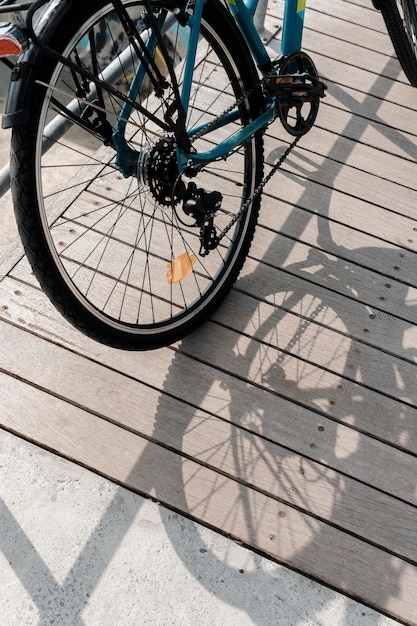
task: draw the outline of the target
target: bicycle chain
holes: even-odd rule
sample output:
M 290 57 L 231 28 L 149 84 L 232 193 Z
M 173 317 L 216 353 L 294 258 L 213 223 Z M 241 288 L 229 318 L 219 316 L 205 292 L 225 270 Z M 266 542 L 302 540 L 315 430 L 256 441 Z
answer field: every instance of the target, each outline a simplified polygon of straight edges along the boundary
M 279 160 L 273 167 L 270 172 L 259 184 L 248 199 L 244 202 L 241 208 L 226 227 L 216 236 L 217 245 L 225 236 L 261 193 L 266 185 L 281 166 L 295 147 L 301 138 L 301 136 L 296 136 Z M 254 93 L 257 89 L 262 87 L 262 83 L 258 82 L 247 92 L 226 109 L 225 111 L 216 117 L 198 133 L 192 138 L 193 142 L 205 134 L 221 120 L 238 107 Z M 271 120 L 268 125 L 275 121 L 277 116 L 274 116 Z M 256 133 L 254 133 L 248 140 L 253 138 Z
M 217 124 L 217 122 L 225 117 L 246 100 L 259 88 L 261 88 L 262 84 L 259 80 L 252 88 L 233 103 L 222 113 L 213 119 L 210 123 L 205 126 L 198 132 L 192 137 L 192 142 L 198 139 L 204 134 L 210 131 L 211 128 Z
M 297 144 L 301 138 L 301 136 L 297 136 L 289 146 L 279 160 L 273 167 L 270 172 L 261 182 L 249 198 L 245 201 L 240 210 L 218 236 L 218 242 L 220 242 L 238 220 L 243 213 L 247 211 L 252 202 L 261 194 L 263 189 L 269 181 L 285 161 L 288 156 Z

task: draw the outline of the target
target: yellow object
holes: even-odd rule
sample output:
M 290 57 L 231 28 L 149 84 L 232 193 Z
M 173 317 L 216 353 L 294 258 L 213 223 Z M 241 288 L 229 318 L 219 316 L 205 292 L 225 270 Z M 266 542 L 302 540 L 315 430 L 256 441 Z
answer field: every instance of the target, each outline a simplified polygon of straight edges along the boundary
M 169 284 L 173 284 L 179 282 L 185 278 L 189 274 L 190 274 L 196 261 L 195 255 L 185 252 L 170 263 L 166 265 L 168 269 L 166 277 Z
M 297 5 L 297 13 L 304 11 L 306 7 L 306 0 L 298 0 Z

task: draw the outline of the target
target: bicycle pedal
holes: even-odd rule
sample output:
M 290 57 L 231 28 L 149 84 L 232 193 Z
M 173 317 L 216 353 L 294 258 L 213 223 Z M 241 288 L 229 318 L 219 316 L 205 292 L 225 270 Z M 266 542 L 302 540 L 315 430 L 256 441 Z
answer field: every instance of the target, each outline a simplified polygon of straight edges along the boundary
M 296 101 L 309 101 L 315 98 L 320 98 L 324 97 L 327 86 L 316 77 L 306 73 L 275 75 L 265 77 L 263 84 L 268 94 L 284 97 L 288 99 Z

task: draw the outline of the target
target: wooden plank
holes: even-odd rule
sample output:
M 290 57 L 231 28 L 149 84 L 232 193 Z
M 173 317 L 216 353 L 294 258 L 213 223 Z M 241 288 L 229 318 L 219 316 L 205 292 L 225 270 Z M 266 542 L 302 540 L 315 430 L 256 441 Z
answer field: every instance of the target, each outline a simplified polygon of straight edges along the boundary
M 397 299 L 400 288 L 393 283 L 393 294 L 393 299 L 385 302 L 386 312 L 358 302 L 357 294 L 346 291 L 346 297 L 328 290 L 329 285 L 325 277 L 316 284 L 312 282 L 305 283 L 302 279 L 311 276 L 300 270 L 294 277 L 278 269 L 278 278 L 275 270 L 263 264 L 259 270 L 254 262 L 248 261 L 238 287 L 257 299 L 269 301 L 274 307 L 283 307 L 284 311 L 274 313 L 274 308 L 263 305 L 238 303 L 237 308 L 246 312 L 239 319 L 229 307 L 227 313 L 221 317 L 222 323 L 228 324 L 228 314 L 233 326 L 241 331 L 245 328 L 245 315 L 250 322 L 251 307 L 264 306 L 263 317 L 278 320 L 283 338 L 299 337 L 299 328 L 310 318 L 309 329 L 297 343 L 296 358 L 303 358 L 303 349 L 308 351 L 311 337 L 320 332 L 325 345 L 321 352 L 317 346 L 319 366 L 326 367 L 327 358 L 331 360 L 331 369 L 337 374 L 351 377 L 359 376 L 364 363 L 375 363 L 375 373 L 371 381 L 368 376 L 365 383 L 374 385 L 385 394 L 390 392 L 395 397 L 398 393 L 396 384 L 391 374 L 395 370 L 401 372 L 405 386 L 402 391 L 401 400 L 412 403 L 413 375 L 413 357 L 410 351 L 415 341 L 415 327 L 393 316 L 392 305 L 400 314 L 404 307 Z M 380 369 L 385 365 L 379 366 L 380 352 L 371 347 L 360 345 L 364 342 L 396 356 L 389 363 L 385 370 Z M 328 346 L 345 346 L 336 359 L 328 357 Z M 328 332 L 322 326 L 326 326 L 346 337 L 335 336 L 326 342 Z M 17 301 L 17 311 L 22 298 L 13 298 L 13 285 L 10 285 L 11 299 Z M 352 358 L 355 368 L 346 368 Z M 284 348 L 288 349 L 290 339 L 285 339 Z M 258 328 L 263 328 L 257 311 Z M 352 336 L 361 342 L 351 344 Z M 15 319 L 22 318 L 21 314 L 16 312 Z M 271 249 L 271 263 L 275 261 Z M 293 273 L 295 268 L 289 266 L 289 271 Z M 367 285 L 374 281 L 364 279 Z M 378 380 L 385 381 L 381 386 Z
M 234 381 L 236 377 L 251 383 L 243 386 L 238 395 L 246 407 L 260 406 L 266 416 L 281 413 L 286 416 L 284 422 L 266 421 L 265 427 L 270 431 L 264 436 L 291 449 L 295 449 L 309 457 L 365 482 L 370 471 L 374 477 L 374 485 L 381 490 L 392 493 L 408 502 L 415 502 L 415 477 L 417 470 L 417 459 L 410 455 L 405 455 L 395 448 L 390 455 L 391 470 L 387 472 L 384 445 L 374 439 L 365 437 L 359 450 L 357 450 L 357 432 L 343 424 L 338 424 L 324 416 L 308 411 L 284 398 L 277 399 L 276 390 L 268 374 L 271 363 L 275 363 L 279 355 L 277 349 L 272 346 L 263 346 L 249 338 L 214 325 L 210 330 L 209 340 L 202 341 L 201 332 L 207 337 L 207 329 L 196 333 L 181 345 L 182 351 L 196 360 L 208 363 L 214 368 L 231 375 L 225 398 L 233 398 Z M 154 387 L 153 374 L 158 368 L 152 366 L 152 354 L 138 355 L 137 360 L 143 363 L 140 372 L 145 368 L 149 374 L 143 373 L 141 379 Z M 202 387 L 203 392 L 193 387 L 190 401 L 195 405 L 210 409 L 211 393 L 205 404 L 204 391 L 208 383 Z M 327 448 L 321 434 L 324 430 L 331 443 Z M 401 486 L 390 478 L 402 475 Z M 298 388 L 298 403 L 302 402 L 302 394 Z M 303 432 L 302 449 L 299 437 L 299 432 Z M 222 346 L 215 351 L 211 349 L 211 345 Z M 235 351 L 246 358 L 233 356 Z M 320 388 L 316 396 L 320 397 L 323 392 Z M 215 371 L 209 380 L 216 379 Z M 192 374 L 186 379 L 188 386 Z M 262 359 L 257 358 L 258 349 Z M 335 459 L 335 444 L 338 451 Z M 82 341 L 83 337 L 77 337 L 78 341 Z M 326 382 L 322 385 L 326 391 Z M 39 326 L 32 323 L 32 328 Z M 321 352 L 321 345 L 316 352 Z M 108 348 L 106 353 L 112 353 Z
M 223 323 L 227 325 L 227 315 L 230 315 L 231 325 L 243 332 L 253 333 L 255 329 L 248 325 L 253 322 L 249 313 L 250 307 L 268 310 L 269 304 L 269 316 L 276 320 L 277 328 L 285 314 L 294 316 L 294 326 L 299 326 L 299 332 L 287 332 L 286 337 L 296 336 L 298 342 L 306 324 L 314 328 L 317 335 L 323 327 L 341 335 L 339 342 L 344 337 L 355 342 L 358 348 L 364 344 L 400 360 L 414 363 L 414 354 L 412 347 L 416 340 L 416 326 L 383 311 L 373 309 L 361 303 L 349 293 L 344 294 L 328 288 L 324 280 L 323 284 L 310 282 L 295 274 L 262 264 L 250 259 L 246 263 L 240 278 L 236 285 L 236 290 L 256 299 L 251 305 L 242 298 L 242 305 L 246 311 L 247 325 L 242 314 L 242 321 L 236 322 L 230 306 L 226 303 L 216 315 L 216 320 L 221 316 Z M 239 296 L 234 295 L 230 297 L 236 307 L 240 306 L 236 301 Z M 259 311 L 257 321 L 257 327 L 261 328 Z M 333 342 L 338 342 L 335 334 Z
M 402 286 L 392 281 L 390 289 L 384 288 L 387 293 L 392 291 L 393 297 L 384 297 L 383 308 L 374 308 L 366 301 L 368 296 L 360 292 L 341 287 L 338 280 L 334 286 L 322 271 L 311 274 L 307 271 L 312 263 L 288 264 L 283 271 L 275 265 L 273 246 L 265 256 L 266 265 L 248 258 L 237 287 L 240 291 L 257 300 L 247 306 L 248 310 L 261 306 L 265 308 L 265 319 L 279 319 L 286 337 L 299 337 L 299 327 L 309 320 L 310 328 L 302 342 L 308 347 L 310 334 L 336 332 L 330 344 L 346 345 L 346 351 L 340 353 L 340 357 L 332 362 L 333 369 L 338 361 L 341 365 L 335 369 L 341 375 L 345 364 L 343 354 L 348 358 L 350 341 L 354 339 L 354 345 L 362 354 L 361 358 L 368 362 L 378 362 L 380 351 L 393 356 L 392 365 L 404 374 L 404 380 L 412 381 L 414 361 L 412 347 L 416 340 L 416 328 L 412 322 L 414 306 L 408 316 L 403 297 L 399 300 Z M 16 320 L 22 316 L 18 313 L 22 300 L 13 293 L 17 290 L 22 294 L 22 289 L 5 280 L 1 288 L 10 295 L 4 297 L 17 306 Z M 240 322 L 229 308 L 230 325 L 242 332 L 246 325 L 244 318 L 251 315 L 247 311 Z M 376 280 L 367 274 L 363 280 L 365 285 Z M 390 388 L 376 384 L 376 388 L 386 394 Z M 15 271 L 13 275 L 27 282 L 23 273 Z M 346 373 L 350 377 L 355 375 L 355 369 Z M 223 315 L 222 323 L 227 324 L 227 315 Z M 335 269 L 329 259 L 331 270 Z M 322 366 L 327 362 L 323 356 Z M 282 312 L 276 312 L 276 307 L 280 308 Z M 348 275 L 353 275 L 351 267 Z M 403 396 L 403 400 L 408 401 L 407 396 Z
M 298 324 L 303 324 L 303 320 L 309 320 L 312 325 L 325 326 L 349 338 L 366 344 L 407 361 L 414 363 L 412 348 L 415 344 L 417 329 L 413 323 L 394 315 L 391 309 L 392 305 L 396 306 L 395 294 L 399 288 L 393 282 L 394 298 L 384 297 L 385 309 L 371 307 L 358 299 L 358 294 L 348 290 L 334 290 L 328 280 L 310 280 L 310 273 L 295 272 L 293 267 L 284 270 L 272 263 L 262 264 L 252 258 L 248 258 L 236 286 L 237 291 L 256 299 L 255 303 L 244 305 L 249 309 L 268 303 L 273 307 L 282 309 L 281 316 L 290 313 L 298 318 Z M 9 301 L 8 314 L 14 313 L 18 320 L 22 299 L 15 296 L 15 291 L 22 291 L 20 286 L 5 279 L 2 288 L 4 292 L 4 299 Z M 21 262 L 10 275 L 20 281 L 36 286 L 37 282 L 29 273 L 27 262 Z M 227 324 L 227 315 L 231 316 L 228 324 L 242 332 L 246 327 L 245 319 L 236 323 L 232 309 L 224 304 L 223 308 L 230 313 L 222 315 L 222 323 Z M 241 306 L 235 301 L 237 296 L 232 296 L 235 307 Z M 28 297 L 38 300 L 34 293 Z M 270 307 L 270 316 L 275 315 Z M 249 323 L 252 317 L 247 317 Z M 60 319 L 58 316 L 57 327 Z
M 399 76 L 401 71 L 398 61 L 392 63 L 388 53 L 392 53 L 392 47 L 387 39 L 387 49 L 385 53 L 380 53 L 368 48 L 364 48 L 353 41 L 348 40 L 344 41 L 337 37 L 334 39 L 332 29 L 337 23 L 332 18 L 328 18 L 328 32 L 332 34 L 324 36 L 320 33 L 313 30 L 306 29 L 303 41 L 303 48 L 307 51 L 320 51 L 320 54 L 331 60 L 335 55 L 334 53 L 337 49 L 337 57 L 350 68 L 356 67 L 360 70 L 365 69 L 369 74 L 369 79 L 372 75 L 397 81 L 405 78 Z M 395 91 L 399 90 L 402 85 L 392 86 Z M 320 72 L 324 70 L 324 60 L 322 65 L 317 66 L 323 68 Z M 364 34 L 358 29 L 358 34 Z
M 369 151 L 369 159 L 372 159 L 375 150 L 382 154 L 388 163 L 392 163 L 394 168 L 398 161 L 389 159 L 391 155 L 400 157 L 406 161 L 405 165 L 408 166 L 408 162 L 412 162 L 417 153 L 417 115 L 407 114 L 408 123 L 404 122 L 408 131 L 398 132 L 397 121 L 394 116 L 397 112 L 394 108 L 387 124 L 383 124 L 378 121 L 379 111 L 374 120 L 355 114 L 351 111 L 344 111 L 328 104 L 327 96 L 321 103 L 320 113 L 316 124 L 337 136 L 337 142 L 341 136 L 360 144 L 363 152 Z M 317 150 L 317 141 L 312 145 L 303 141 L 301 145 L 304 148 Z M 318 145 L 321 152 L 325 148 L 325 143 L 320 141 Z M 333 91 L 330 87 L 328 94 L 336 101 L 333 95 Z M 378 176 L 383 176 L 383 171 L 377 171 Z M 408 186 L 411 180 L 406 180 Z
M 263 194 L 260 218 L 262 224 L 284 234 L 292 234 L 283 230 L 287 221 L 292 213 L 296 215 L 302 209 L 309 212 L 311 216 L 305 215 L 304 220 L 308 227 L 317 229 L 315 245 L 326 251 L 345 252 L 350 247 L 355 249 L 355 258 L 367 249 L 371 250 L 379 247 L 390 248 L 408 275 L 410 266 L 415 265 L 415 256 L 407 251 L 417 252 L 417 223 L 415 219 L 390 211 L 385 207 L 372 205 L 359 198 L 347 195 L 340 191 L 327 189 L 318 182 L 301 177 L 293 172 L 281 171 L 267 186 L 267 192 Z M 367 258 L 366 262 L 370 268 L 378 271 L 382 267 L 371 253 Z M 393 266 L 384 268 L 385 272 L 395 271 L 394 277 L 398 279 L 398 272 Z M 409 211 L 412 216 L 411 205 Z
M 329 370 L 325 372 L 313 363 L 299 360 L 296 345 L 281 360 L 275 379 L 270 377 L 279 358 L 279 353 L 270 352 L 269 373 L 267 360 L 261 387 L 279 396 L 266 397 L 262 388 L 246 389 L 240 392 L 243 398 L 247 396 L 248 407 L 259 396 L 259 405 L 264 406 L 267 397 L 271 413 L 281 410 L 288 418 L 280 427 L 277 441 L 294 448 L 298 435 L 297 429 L 290 428 L 301 411 L 290 402 L 300 404 L 301 398 L 305 407 L 313 411 L 317 420 L 324 414 L 353 428 L 388 442 L 402 449 L 415 453 L 417 449 L 417 439 L 414 425 L 417 424 L 415 408 L 387 397 Z M 230 390 L 234 384 L 233 360 L 230 361 L 228 374 L 223 367 L 220 379 L 217 371 L 207 364 L 199 362 L 200 380 L 208 381 L 204 385 L 212 391 L 206 395 L 189 382 L 195 379 L 195 371 L 186 357 L 176 356 L 176 360 L 179 364 L 174 377 L 165 377 L 171 358 L 163 349 L 145 356 L 146 363 L 139 365 L 138 361 L 141 357 L 118 351 L 117 363 L 119 371 L 128 375 L 139 370 L 141 379 L 144 383 L 162 390 L 191 404 L 197 403 L 207 412 L 229 419 Z M 7 310 L 1 312 L 4 318 L 78 351 L 111 367 L 114 363 L 113 351 L 99 345 L 87 339 L 69 326 L 48 304 L 42 294 L 30 291 L 24 295 L 27 288 L 7 280 L 1 286 L 4 301 L 8 301 Z M 235 327 L 239 333 L 246 332 L 264 337 L 256 303 L 250 309 L 238 295 L 233 293 L 225 302 L 218 313 L 219 321 L 237 320 Z M 183 349 L 199 341 L 211 346 L 214 335 L 206 325 L 195 339 L 189 338 L 182 343 Z M 229 335 L 230 344 L 225 345 L 225 351 L 232 353 L 238 345 L 238 336 Z M 304 314 L 310 312 L 308 303 L 298 299 Z M 242 311 L 243 320 L 236 317 L 236 311 Z M 37 304 L 31 308 L 26 304 L 29 300 Z
M 309 246 L 293 239 L 287 239 L 280 234 L 272 233 L 266 229 L 259 227 L 256 232 L 253 245 L 250 254 L 252 258 L 259 258 L 264 263 L 277 267 L 281 267 L 287 271 L 314 283 L 320 284 L 349 297 L 357 301 L 359 307 L 363 305 L 373 308 L 368 314 L 373 315 L 378 311 L 406 320 L 414 324 L 416 320 L 415 302 L 417 294 L 416 288 L 399 282 L 370 270 L 351 261 L 341 260 L 331 253 L 326 254 L 312 250 Z M 381 265 L 392 262 L 389 256 L 384 256 L 384 249 L 380 254 Z M 295 238 L 297 226 L 300 231 L 304 224 L 291 224 Z
M 307 11 L 305 21 L 305 27 L 325 35 L 330 36 L 366 49 L 364 56 L 370 50 L 384 54 L 389 54 L 391 45 L 381 14 L 373 9 L 370 2 L 354 7 L 347 2 L 342 3 L 337 0 L 331 3 L 326 0 L 316 0 L 307 5 Z
M 371 93 L 364 94 L 346 86 L 342 88 L 338 85 L 329 82 L 325 100 L 321 101 L 321 111 L 328 106 L 334 107 L 342 111 L 346 111 L 355 116 L 355 123 L 362 127 L 366 121 L 383 135 L 387 133 L 396 141 L 406 141 L 409 134 L 415 137 L 417 124 L 417 110 L 384 100 L 380 100 Z M 325 123 L 325 119 L 320 112 L 317 124 Z
M 336 135 L 332 132 L 316 127 L 302 139 L 301 147 L 314 154 L 318 152 L 319 156 L 330 158 L 346 167 L 354 168 L 352 174 L 357 170 L 370 174 L 377 179 L 374 184 L 382 184 L 381 179 L 388 181 L 392 184 L 396 184 L 402 188 L 408 188 L 415 189 L 413 176 L 416 170 L 415 157 L 417 157 L 417 140 L 407 142 L 406 158 L 399 157 L 392 153 L 388 155 L 382 150 L 367 145 L 363 145 L 355 140 L 341 135 Z M 265 151 L 267 155 L 270 143 L 268 140 Z M 399 189 L 396 193 L 402 193 Z M 319 170 L 323 168 L 323 163 Z
M 302 392 L 304 405 L 316 412 L 323 413 L 354 426 L 359 430 L 412 452 L 417 452 L 417 440 L 413 425 L 417 424 L 415 408 L 403 403 L 399 405 L 397 401 L 379 393 L 346 378 L 347 372 L 351 376 L 359 372 L 347 369 L 345 373 L 332 373 L 327 368 L 325 378 L 321 368 L 310 361 L 306 362 L 299 359 L 296 343 L 292 348 L 291 344 L 284 346 L 292 357 L 281 359 L 280 367 L 282 373 L 275 382 L 277 392 L 298 403 Z M 245 287 L 245 274 L 252 275 L 256 266 L 255 262 L 248 261 L 237 287 L 240 291 L 270 302 L 275 307 L 283 307 L 281 313 L 268 313 L 277 323 L 289 310 L 298 316 L 301 327 L 323 299 L 327 306 L 311 323 L 325 324 L 340 332 L 344 330 L 343 324 L 332 311 L 338 309 L 338 295 L 319 290 L 315 293 L 304 288 L 302 280 L 264 266 L 260 275 Z M 36 292 L 24 294 L 24 287 L 6 279 L 1 287 L 3 301 L 8 302 L 7 309 L 2 313 L 4 317 L 70 347 L 74 347 L 93 358 L 98 358 L 109 365 L 113 363 L 112 353 L 85 338 L 70 327 L 50 306 L 43 295 Z M 259 334 L 262 340 L 265 335 L 257 309 L 264 304 L 256 300 L 253 304 L 232 292 L 215 317 L 222 323 L 233 326 L 240 333 Z M 370 326 L 368 311 L 353 306 L 352 317 L 358 325 L 357 338 L 361 340 L 365 325 L 371 328 L 369 342 L 377 346 L 379 335 L 382 349 L 387 334 L 385 317 L 380 316 L 375 318 Z M 216 372 L 205 366 L 200 376 L 202 380 L 212 381 L 216 388 L 214 395 L 200 398 L 204 409 L 223 416 L 223 406 L 227 407 L 229 396 L 227 390 L 231 383 L 225 384 L 225 391 L 217 382 Z M 149 354 L 149 366 L 141 370 L 142 381 L 165 389 L 167 384 L 162 373 L 166 371 L 166 363 L 159 360 L 166 353 L 160 351 Z M 185 373 L 180 377 L 186 381 L 178 389 L 176 384 L 169 388 L 170 393 L 193 404 L 195 400 L 195 389 L 187 383 L 195 376 L 185 360 L 177 370 Z M 118 368 L 127 374 L 137 370 L 136 362 L 129 353 L 120 352 L 118 356 Z M 211 344 L 209 327 L 204 332 L 202 340 Z M 286 302 L 287 294 L 301 293 L 290 301 L 290 308 Z M 340 310 L 348 309 L 349 301 L 342 298 Z M 36 306 L 28 307 L 25 301 L 36 301 Z M 273 383 L 269 375 L 266 385 L 270 388 Z M 401 341 L 395 343 L 398 352 Z M 281 288 L 275 295 L 276 284 Z M 352 325 L 349 330 L 355 336 Z M 223 371 L 222 380 L 227 375 Z
M 271 441 L 266 442 L 257 429 L 250 431 L 250 424 L 245 424 L 244 430 L 231 422 L 217 419 L 204 411 L 170 396 L 161 396 L 157 390 L 147 387 L 143 383 L 53 345 L 12 326 L 5 325 L 4 354 L 9 356 L 0 360 L 0 368 L 15 377 L 91 412 L 134 433 L 150 438 L 157 438 L 159 443 L 210 468 L 239 480 L 247 486 L 271 495 L 297 508 L 343 528 L 408 560 L 417 562 L 417 528 L 410 533 L 415 515 L 414 507 L 349 478 L 286 449 Z M 60 364 L 59 368 L 32 368 L 33 361 Z M 265 447 L 265 454 L 254 458 L 253 451 L 260 447 Z M 239 441 L 238 453 L 232 453 L 230 441 Z M 378 524 L 381 509 L 388 513 L 382 522 Z M 155 414 L 165 418 L 155 425 Z M 369 526 L 369 519 L 376 519 L 375 524 Z M 104 398 L 102 393 L 104 386 L 108 391 Z M 26 436 L 23 423 L 21 435 Z
M 390 489 L 386 478 L 379 476 L 379 472 L 383 473 L 386 461 L 385 451 L 373 440 L 366 441 L 357 435 L 352 421 L 353 431 L 344 431 L 341 425 L 328 420 L 321 416 L 304 410 L 303 384 L 299 388 L 298 381 L 309 374 L 309 367 L 299 363 L 293 363 L 294 370 L 299 366 L 294 385 L 293 378 L 281 387 L 280 383 L 284 377 L 280 369 L 281 362 L 279 349 L 274 346 L 260 345 L 250 337 L 225 332 L 217 326 L 210 329 L 210 343 L 206 340 L 206 346 L 201 346 L 204 331 L 197 332 L 181 350 L 186 354 L 209 364 L 213 367 L 248 381 L 251 392 L 254 393 L 252 385 L 259 389 L 259 402 L 255 398 L 251 401 L 249 392 L 246 399 L 248 407 L 259 406 L 263 429 L 267 426 L 278 430 L 272 438 L 294 450 L 299 432 L 303 433 L 304 448 L 300 451 L 312 458 L 361 480 L 367 480 L 368 471 L 371 471 L 373 484 L 378 488 L 386 491 Z M 415 485 L 416 466 L 414 457 L 393 450 L 390 461 L 396 465 L 395 473 L 404 479 L 402 498 L 410 502 L 416 502 Z M 326 371 L 322 371 L 321 385 L 314 388 L 306 393 L 310 400 L 319 399 L 335 390 L 328 388 L 326 382 Z M 292 382 L 294 386 L 293 396 L 298 405 L 287 401 L 283 403 L 275 397 L 286 393 Z M 323 430 L 319 426 L 332 433 L 333 446 L 322 448 L 323 443 L 319 436 Z M 395 427 L 406 436 L 414 431 L 413 424 L 403 424 L 401 417 Z M 285 415 L 285 422 L 281 422 L 269 424 L 277 414 Z M 370 445 L 369 452 L 373 458 L 372 462 L 367 458 L 368 454 L 362 444 Z M 324 344 L 320 344 L 314 352 L 314 357 L 322 350 Z M 210 350 L 211 342 L 219 347 L 215 352 Z M 272 392 L 272 396 L 264 392 L 268 389 Z M 362 369 L 361 373 L 365 378 L 366 370 Z M 369 469 L 369 463 L 373 464 L 373 469 Z M 357 446 L 360 438 L 362 446 Z M 360 402 L 361 395 L 355 399 Z M 411 437 L 415 439 L 415 430 Z M 401 412 L 401 404 L 397 411 Z M 343 380 L 338 382 L 343 386 Z M 364 388 L 363 395 L 367 395 Z
M 4 251 L 0 256 L 0 281 L 5 277 L 12 268 L 20 262 L 24 254 L 22 245 L 21 245 L 19 240 L 18 242 L 12 242 Z
M 270 556 L 342 590 L 347 590 L 357 598 L 367 589 L 367 601 L 410 624 L 416 624 L 413 599 L 417 592 L 417 568 L 351 535 L 311 517 L 307 518 L 301 512 L 258 492 L 248 492 L 237 482 L 181 457 L 130 432 L 115 426 L 15 379 L 0 374 L 1 383 L 0 388 L 8 393 L 1 393 L 1 413 L 6 427 L 13 432 L 24 415 L 28 439 L 42 444 L 50 450 L 55 450 L 58 441 L 61 454 L 88 467 L 101 468 L 100 473 L 140 493 L 156 498 L 161 502 L 184 512 L 194 519 L 203 520 L 209 525 Z
M 342 42 L 338 39 L 333 39 L 331 35 L 323 35 L 307 28 L 306 27 L 303 42 L 303 49 L 314 57 L 314 61 L 320 74 L 333 82 L 342 86 L 346 85 L 367 93 L 371 91 L 375 95 L 403 105 L 409 107 L 412 100 L 413 89 L 407 82 L 397 59 L 392 57 L 392 47 L 388 40 L 387 55 L 367 51 L 347 42 Z
M 345 0 L 335 0 L 331 2 L 327 0 L 314 0 L 314 3 L 308 4 L 307 19 L 310 23 L 315 17 L 314 15 L 317 11 L 324 15 L 325 25 L 329 15 L 335 17 L 341 21 L 345 28 L 349 28 L 349 24 L 353 24 L 356 27 L 365 27 L 370 31 L 367 40 L 369 45 L 373 45 L 375 37 L 378 41 L 378 37 L 382 34 L 387 37 L 385 26 L 381 14 L 373 8 L 371 2 L 364 3 L 363 0 L 351 0 L 348 2 Z M 334 31 L 329 28 L 324 30 L 324 34 L 330 34 Z M 353 35 L 356 33 L 349 30 L 349 35 Z M 279 2 L 277 8 L 279 8 Z
M 307 361 L 301 359 L 298 343 L 306 325 L 314 326 L 314 322 L 309 322 L 317 301 L 311 301 L 308 295 L 303 299 L 298 299 L 297 306 L 303 309 L 297 333 L 287 335 L 282 319 L 289 314 L 284 311 L 276 310 L 275 316 L 264 317 L 265 304 L 254 302 L 232 293 L 215 315 L 215 319 L 230 326 L 230 320 L 236 318 L 234 325 L 239 333 L 266 341 L 270 338 L 275 350 L 268 347 L 258 347 L 258 361 L 266 360 L 262 370 L 262 385 L 293 402 L 299 403 L 313 411 L 325 414 L 354 428 L 413 453 L 417 452 L 417 445 L 415 395 L 412 388 L 408 390 L 412 400 L 412 404 L 401 402 L 387 396 L 384 389 L 373 390 L 368 386 L 364 388 L 361 370 L 349 367 L 350 361 L 349 357 L 356 357 L 355 349 L 361 349 L 361 343 L 351 342 L 347 347 L 347 366 L 339 372 L 332 371 L 328 368 L 324 371 L 317 363 L 316 354 L 321 352 L 322 347 L 319 337 L 315 343 Z M 255 353 L 255 343 L 253 348 L 248 350 L 248 359 Z M 380 353 L 381 360 L 389 360 L 389 356 Z M 291 280 L 286 284 L 291 294 Z M 330 318 L 333 312 L 330 306 L 328 313 Z M 269 322 L 262 327 L 264 318 Z M 337 345 L 335 337 L 333 344 L 335 350 Z M 241 360 L 245 353 L 242 347 Z M 316 327 L 317 334 L 321 331 Z M 280 346 L 280 340 L 284 345 Z
M 362 93 L 364 97 L 369 93 L 378 99 L 382 100 L 408 108 L 413 100 L 413 89 L 410 85 L 399 83 L 398 78 L 401 74 L 401 70 L 398 61 L 392 58 L 386 59 L 386 63 L 377 74 L 371 73 L 361 67 L 347 65 L 341 60 L 329 57 L 323 56 L 315 43 L 310 48 L 306 49 L 314 58 L 319 74 L 325 82 L 327 80 L 339 86 L 337 93 L 342 103 L 345 99 L 344 88 L 354 89 Z M 385 77 L 389 71 L 394 78 Z
M 346 211 L 347 198 L 339 195 L 327 210 L 324 200 L 325 194 L 320 194 L 313 184 L 297 185 L 298 181 L 290 180 L 290 175 L 285 175 L 282 187 L 277 186 L 275 193 L 271 184 L 263 198 L 260 222 L 263 226 L 283 236 L 293 237 L 296 229 L 303 229 L 298 235 L 299 241 L 316 249 L 316 253 L 311 252 L 311 265 L 319 265 L 321 253 L 329 253 L 342 261 L 353 263 L 350 270 L 355 273 L 354 265 L 361 266 L 403 285 L 404 290 L 408 284 L 414 286 L 417 267 L 417 257 L 414 249 L 417 247 L 416 222 L 378 208 L 369 209 L 370 215 L 361 211 L 365 206 L 363 202 L 351 200 Z M 315 204 L 315 192 L 318 192 L 318 203 Z M 340 292 L 348 287 L 340 285 Z M 322 258 L 324 266 L 329 259 Z M 289 198 L 283 203 L 280 197 Z M 370 220 L 373 216 L 380 219 Z M 388 236 L 392 231 L 393 237 Z M 297 204 L 305 206 L 300 208 Z
M 373 205 L 383 207 L 400 214 L 415 219 L 414 209 L 416 196 L 416 190 L 408 186 L 400 185 L 386 178 L 382 178 L 358 168 L 344 164 L 344 157 L 350 156 L 354 143 L 344 144 L 346 151 L 344 156 L 337 145 L 326 154 L 321 155 L 311 151 L 303 152 L 302 147 L 294 150 L 282 169 L 297 175 L 302 179 L 308 179 L 322 185 L 323 191 L 327 191 L 327 195 L 324 200 L 335 190 L 347 195 L 346 202 L 349 203 L 351 196 Z M 283 144 L 278 138 L 274 142 L 266 144 L 265 154 L 267 163 L 271 165 L 276 162 L 288 145 L 288 141 Z M 310 133 L 317 138 L 315 128 Z M 272 181 L 275 185 L 278 176 Z

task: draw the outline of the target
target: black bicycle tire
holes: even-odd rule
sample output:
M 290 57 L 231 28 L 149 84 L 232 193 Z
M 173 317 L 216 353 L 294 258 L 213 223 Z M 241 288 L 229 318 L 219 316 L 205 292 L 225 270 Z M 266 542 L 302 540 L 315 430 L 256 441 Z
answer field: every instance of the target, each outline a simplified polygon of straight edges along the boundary
M 229 267 L 225 266 L 224 277 L 208 299 L 173 325 L 141 328 L 131 325 L 117 326 L 110 324 L 93 310 L 85 306 L 69 287 L 62 274 L 62 268 L 58 267 L 46 239 L 39 210 L 34 169 L 36 165 L 33 154 L 38 134 L 37 121 L 46 89 L 36 86 L 27 125 L 13 129 L 11 159 L 12 187 L 16 216 L 22 241 L 31 266 L 43 289 L 53 304 L 71 324 L 94 339 L 114 347 L 133 350 L 152 349 L 167 345 L 182 338 L 198 326 L 217 308 L 236 280 L 249 250 L 257 221 L 260 200 L 259 196 L 253 201 L 244 217 L 245 223 L 241 239 L 234 244 L 238 251 L 233 257 Z M 221 43 L 236 62 L 244 90 L 249 91 L 257 81 L 257 74 L 248 51 L 236 26 L 227 11 L 215 0 L 209 0 L 205 7 L 204 15 L 207 25 L 215 29 Z M 80 3 L 78 15 L 57 16 L 57 23 L 49 25 L 53 32 L 49 45 L 58 49 L 63 37 L 69 41 L 71 32 L 80 28 L 89 16 L 107 2 L 95 0 L 89 3 Z M 254 178 L 252 190 L 261 182 L 263 167 L 263 140 L 260 135 L 254 138 Z M 262 102 L 260 93 L 255 90 L 250 98 L 250 115 L 254 117 L 260 113 Z M 49 57 L 44 57 L 40 77 L 44 79 L 51 75 L 56 63 Z M 177 6 L 166 0 L 166 6 Z
M 414 36 L 417 38 L 417 11 L 413 0 L 380 0 L 380 7 L 388 33 L 401 66 L 407 78 L 412 86 L 417 87 L 417 39 L 414 43 L 410 40 Z M 401 16 L 398 6 L 398 2 L 405 6 L 409 5 L 409 9 L 404 17 Z

